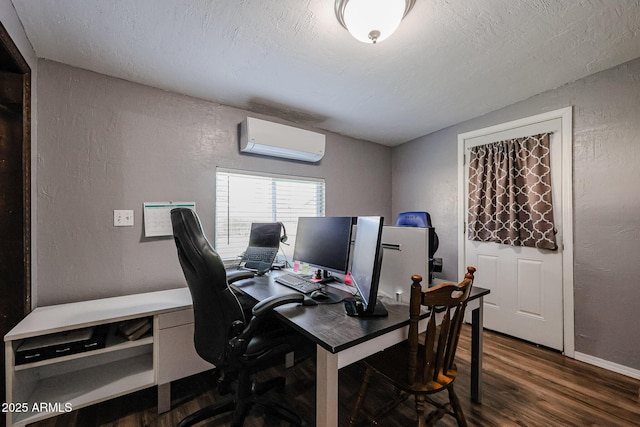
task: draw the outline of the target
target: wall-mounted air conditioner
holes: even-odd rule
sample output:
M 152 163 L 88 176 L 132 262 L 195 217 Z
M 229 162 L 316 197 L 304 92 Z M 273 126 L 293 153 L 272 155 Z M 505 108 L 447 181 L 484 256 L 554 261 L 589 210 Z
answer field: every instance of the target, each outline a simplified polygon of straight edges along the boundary
M 317 163 L 323 157 L 325 150 L 325 135 L 289 126 L 249 117 L 240 124 L 240 150 L 243 152 L 268 156 L 285 158 Z

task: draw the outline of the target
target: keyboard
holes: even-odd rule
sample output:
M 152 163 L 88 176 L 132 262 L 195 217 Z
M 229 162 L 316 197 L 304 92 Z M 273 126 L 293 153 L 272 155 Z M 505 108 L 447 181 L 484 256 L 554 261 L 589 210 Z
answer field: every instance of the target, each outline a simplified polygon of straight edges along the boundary
M 291 288 L 305 294 L 307 294 L 319 289 L 322 289 L 323 286 L 318 283 L 312 281 L 293 274 L 282 274 L 275 278 L 276 282 Z
M 244 256 L 244 260 L 249 261 L 261 262 L 265 262 L 272 263 L 277 253 L 277 247 L 276 249 L 268 247 L 253 247 L 249 248 Z

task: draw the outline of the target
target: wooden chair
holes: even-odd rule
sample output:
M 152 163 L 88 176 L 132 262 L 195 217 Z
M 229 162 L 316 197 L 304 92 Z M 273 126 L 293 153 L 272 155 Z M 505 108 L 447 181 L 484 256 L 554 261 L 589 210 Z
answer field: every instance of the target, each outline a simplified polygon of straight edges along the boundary
M 475 267 L 468 267 L 463 281 L 457 285 L 452 283 L 444 283 L 422 291 L 421 285 L 422 277 L 418 275 L 412 276 L 410 304 L 410 326 L 407 340 L 401 343 L 368 357 L 364 360 L 365 370 L 363 381 L 350 421 L 350 425 L 356 425 L 362 412 L 371 424 L 378 424 L 378 420 L 410 395 L 414 395 L 418 426 L 432 426 L 447 413 L 456 419 L 459 426 L 467 426 L 463 412 L 453 386 L 457 371 L 454 359 L 464 314 L 474 277 Z M 390 382 L 396 390 L 396 396 L 391 402 L 375 414 L 364 414 L 362 407 L 365 400 L 371 379 L 374 373 Z M 422 343 L 417 329 L 422 305 L 429 308 L 428 326 Z M 448 401 L 442 404 L 432 400 L 429 395 L 448 390 Z M 426 403 L 433 405 L 437 408 L 425 417 Z M 438 325 L 437 318 L 442 320 Z

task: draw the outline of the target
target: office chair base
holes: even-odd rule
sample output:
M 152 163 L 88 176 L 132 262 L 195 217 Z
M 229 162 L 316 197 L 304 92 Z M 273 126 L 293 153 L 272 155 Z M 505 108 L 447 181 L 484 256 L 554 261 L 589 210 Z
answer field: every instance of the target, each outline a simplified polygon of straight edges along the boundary
M 263 382 L 255 383 L 250 383 L 250 386 L 238 384 L 238 387 L 244 389 L 239 394 L 242 398 L 238 398 L 238 393 L 230 396 L 213 405 L 201 409 L 191 414 L 180 421 L 177 427 L 187 427 L 192 426 L 210 418 L 229 412 L 233 412 L 233 418 L 231 422 L 231 427 L 241 427 L 250 410 L 254 407 L 260 407 L 265 414 L 274 416 L 288 422 L 293 426 L 300 427 L 302 424 L 301 418 L 293 411 L 287 407 L 262 397 L 263 394 L 270 390 L 275 389 L 278 391 L 283 391 L 286 385 L 286 381 L 284 377 L 275 377 Z M 245 381 L 249 378 L 243 377 Z
M 228 412 L 233 411 L 235 407 L 235 400 L 232 396 L 215 405 L 209 406 L 202 409 L 187 416 L 178 423 L 177 427 L 187 427 L 192 426 L 206 419 Z
M 295 412 L 284 406 L 259 396 L 255 396 L 239 404 L 234 398 L 228 398 L 218 404 L 206 407 L 196 412 L 191 414 L 180 421 L 177 427 L 187 427 L 192 426 L 210 418 L 229 412 L 234 411 L 231 427 L 241 427 L 250 410 L 255 406 L 260 407 L 266 414 L 271 415 L 288 422 L 293 426 L 300 427 L 302 424 L 301 418 Z
M 268 391 L 274 389 L 280 392 L 284 391 L 286 384 L 286 379 L 283 377 L 275 377 L 263 382 L 255 383 L 253 384 L 252 389 L 253 394 L 258 395 L 262 395 Z

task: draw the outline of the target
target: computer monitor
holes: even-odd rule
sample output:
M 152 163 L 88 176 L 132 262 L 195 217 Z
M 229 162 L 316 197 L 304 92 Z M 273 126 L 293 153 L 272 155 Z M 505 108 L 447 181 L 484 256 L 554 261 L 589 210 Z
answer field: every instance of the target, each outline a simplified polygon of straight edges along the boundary
M 293 259 L 302 263 L 307 263 L 313 268 L 321 269 L 321 277 L 317 279 L 322 282 L 329 282 L 333 280 L 331 273 L 346 273 L 348 269 L 349 252 L 351 241 L 352 217 L 300 217 L 298 222 Z
M 381 239 L 383 227 L 383 217 L 358 217 L 355 241 L 351 258 L 351 278 L 359 294 L 359 300 L 345 300 L 345 310 L 349 316 L 384 316 L 388 314 L 386 308 L 377 299 L 378 287 L 382 262 L 382 256 Z

